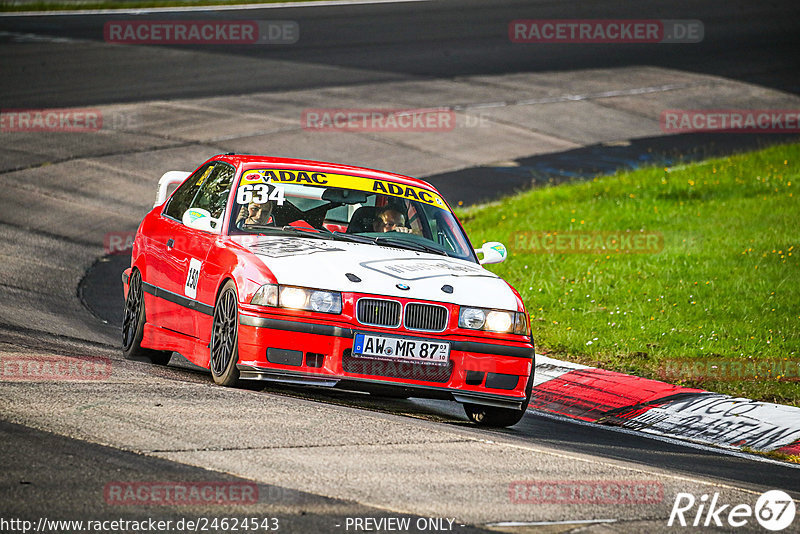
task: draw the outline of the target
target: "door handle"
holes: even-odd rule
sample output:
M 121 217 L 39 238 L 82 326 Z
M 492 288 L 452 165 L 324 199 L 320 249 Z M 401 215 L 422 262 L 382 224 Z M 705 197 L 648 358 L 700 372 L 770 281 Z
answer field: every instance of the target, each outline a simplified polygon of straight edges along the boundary
M 174 238 L 173 240 L 172 238 L 168 240 L 166 244 L 167 248 L 173 248 L 174 246 Z

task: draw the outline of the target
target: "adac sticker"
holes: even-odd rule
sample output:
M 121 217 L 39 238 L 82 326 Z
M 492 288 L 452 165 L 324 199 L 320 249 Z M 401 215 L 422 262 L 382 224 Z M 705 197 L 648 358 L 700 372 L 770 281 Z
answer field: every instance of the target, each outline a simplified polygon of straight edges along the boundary
M 196 186 L 201 186 L 209 175 L 210 175 L 214 167 L 210 166 L 200 175 L 195 183 Z
M 328 185 L 328 181 L 325 174 L 313 171 L 281 170 L 260 169 L 247 171 L 242 175 L 241 184 L 251 184 L 272 182 L 273 184 L 282 183 L 290 183 L 316 185 Z
M 502 244 L 498 244 L 491 247 L 492 249 L 497 251 L 501 256 L 502 257 L 506 257 L 507 255 L 507 251 L 506 247 Z
M 266 180 L 264 178 L 265 171 L 261 170 L 251 170 L 244 172 L 240 181 L 240 185 L 249 185 L 266 183 Z
M 187 213 L 187 216 L 190 222 L 192 222 L 196 221 L 196 220 L 207 216 L 207 214 L 203 212 L 194 209 L 190 209 Z
M 240 184 L 253 184 L 270 182 L 274 184 L 285 183 L 318 186 L 332 186 L 388 195 L 421 202 L 444 210 L 448 210 L 444 201 L 438 194 L 426 189 L 414 186 L 400 184 L 390 181 L 357 176 L 318 172 L 307 170 L 262 169 L 246 171 L 243 175 Z

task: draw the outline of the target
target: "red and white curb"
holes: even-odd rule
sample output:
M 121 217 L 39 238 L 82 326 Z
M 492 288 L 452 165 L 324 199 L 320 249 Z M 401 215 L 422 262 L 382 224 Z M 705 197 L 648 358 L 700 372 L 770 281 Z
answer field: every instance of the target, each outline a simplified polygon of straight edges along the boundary
M 702 390 L 673 385 L 653 380 L 561 361 L 537 354 L 534 387 L 530 408 L 589 422 L 620 426 L 649 433 L 718 446 L 741 449 L 747 447 L 760 451 L 775 451 L 800 456 L 800 408 L 733 397 Z

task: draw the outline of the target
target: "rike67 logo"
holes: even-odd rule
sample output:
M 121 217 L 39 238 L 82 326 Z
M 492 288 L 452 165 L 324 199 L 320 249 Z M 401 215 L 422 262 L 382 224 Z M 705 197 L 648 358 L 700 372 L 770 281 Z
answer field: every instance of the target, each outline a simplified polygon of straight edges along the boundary
M 721 504 L 719 500 L 720 494 L 715 492 L 711 498 L 705 493 L 698 499 L 691 493 L 677 493 L 667 525 L 702 527 L 742 527 L 748 525 L 754 517 L 760 526 L 769 531 L 781 531 L 792 525 L 796 514 L 796 506 L 794 500 L 786 493 L 780 490 L 771 490 L 760 495 L 753 508 L 748 504 Z

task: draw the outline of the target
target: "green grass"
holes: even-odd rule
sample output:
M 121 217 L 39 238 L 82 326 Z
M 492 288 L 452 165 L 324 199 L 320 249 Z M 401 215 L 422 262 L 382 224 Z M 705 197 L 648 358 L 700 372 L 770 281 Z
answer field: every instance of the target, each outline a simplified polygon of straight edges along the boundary
M 762 451 L 753 449 L 749 447 L 742 447 L 741 450 L 746 453 L 758 455 L 773 459 L 774 460 L 783 461 L 793 463 L 800 464 L 800 456 L 783 453 L 776 451 Z
M 659 366 L 673 359 L 758 360 L 800 360 L 800 144 L 789 144 L 741 155 L 673 168 L 646 168 L 591 180 L 533 190 L 486 205 L 458 210 L 473 243 L 501 240 L 510 248 L 506 263 L 488 267 L 519 289 L 530 313 L 536 347 L 558 358 L 660 380 Z M 663 249 L 657 253 L 530 253 L 515 247 L 514 231 L 595 232 L 656 232 L 663 235 Z M 800 405 L 800 383 L 761 377 L 755 380 L 734 382 L 683 380 L 680 384 L 767 401 Z

